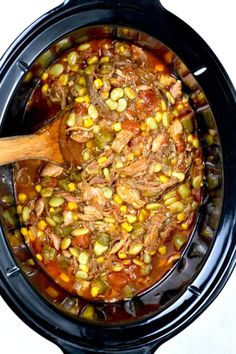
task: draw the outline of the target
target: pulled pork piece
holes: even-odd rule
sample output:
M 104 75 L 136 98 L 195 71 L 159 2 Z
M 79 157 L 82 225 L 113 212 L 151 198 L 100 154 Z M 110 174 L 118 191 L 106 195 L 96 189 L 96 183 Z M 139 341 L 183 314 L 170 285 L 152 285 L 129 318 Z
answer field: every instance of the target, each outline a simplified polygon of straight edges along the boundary
M 182 139 L 183 133 L 183 127 L 181 123 L 178 119 L 175 119 L 173 123 L 170 127 L 170 135 L 174 142 L 179 142 L 180 139 Z
M 86 142 L 94 137 L 94 135 L 92 131 L 88 131 L 82 130 L 84 131 L 76 132 L 72 133 L 70 137 L 73 140 L 79 143 L 83 143 Z
M 176 80 L 178 81 L 170 88 L 170 92 L 174 99 L 180 98 L 182 95 L 182 84 L 180 80 Z
M 109 252 L 110 255 L 117 253 L 125 244 L 127 241 L 129 237 L 129 234 L 124 231 L 122 231 L 122 235 L 120 240 L 116 242 Z
M 83 201 L 92 201 L 94 204 L 99 206 L 102 207 L 105 205 L 107 200 L 106 199 L 103 192 L 102 188 L 98 187 L 93 187 L 86 182 L 82 182 L 78 184 L 78 187 L 81 189 Z
M 56 177 L 60 175 L 63 171 L 63 168 L 57 165 L 52 163 L 48 163 L 42 170 L 40 174 L 43 177 Z
M 84 209 L 84 214 L 87 216 L 92 216 L 93 218 L 93 220 L 100 220 L 104 217 L 103 216 L 102 212 L 95 207 L 91 206 L 85 206 Z
M 151 182 L 147 182 L 145 181 L 141 183 L 140 182 L 134 183 L 133 182 L 133 186 L 142 192 L 146 192 L 155 193 L 156 195 L 156 197 L 158 197 L 163 194 L 166 190 L 178 184 L 178 180 L 176 179 L 172 179 L 165 183 Z
M 126 145 L 127 145 L 134 135 L 133 132 L 126 130 L 121 130 L 117 135 L 112 144 L 111 147 L 115 152 L 120 153 Z
M 35 212 L 38 217 L 41 215 L 44 210 L 45 206 L 45 203 L 43 199 L 44 198 L 40 198 L 36 200 L 34 206 Z
M 120 170 L 121 172 L 126 174 L 128 176 L 133 176 L 147 169 L 149 162 L 145 159 L 140 159 L 132 163 L 127 167 Z
M 158 134 L 156 138 L 153 140 L 152 147 L 152 152 L 154 152 L 154 153 L 159 151 L 163 149 L 163 147 L 167 145 L 168 143 L 168 135 L 165 133 L 161 133 L 159 134 Z
M 139 209 L 143 207 L 146 204 L 145 201 L 141 200 L 140 197 L 140 192 L 135 188 L 133 188 L 127 184 L 125 184 L 119 183 L 116 188 L 117 194 L 121 197 L 123 201 L 132 205 L 135 209 Z
M 61 239 L 53 233 L 51 232 L 50 231 L 49 235 L 48 235 L 52 242 L 54 247 L 57 251 L 59 251 L 61 242 Z
M 161 74 L 159 77 L 159 81 L 161 85 L 165 86 L 167 88 L 174 85 L 176 82 L 176 78 L 170 75 L 166 74 Z
M 144 246 L 150 251 L 156 251 L 157 248 L 159 244 L 159 231 L 162 229 L 166 219 L 166 216 L 164 210 L 160 211 L 151 218 L 151 222 L 146 234 L 146 236 L 144 242 Z

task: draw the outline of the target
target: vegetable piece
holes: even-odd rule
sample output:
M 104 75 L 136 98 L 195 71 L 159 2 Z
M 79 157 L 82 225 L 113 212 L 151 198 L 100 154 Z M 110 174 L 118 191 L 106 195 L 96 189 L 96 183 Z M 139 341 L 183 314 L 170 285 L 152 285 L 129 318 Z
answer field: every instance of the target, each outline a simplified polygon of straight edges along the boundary
M 94 252 L 96 256 L 100 256 L 108 250 L 108 246 L 102 245 L 100 242 L 96 241 L 94 245 Z
M 54 197 L 50 199 L 48 203 L 49 203 L 49 205 L 55 208 L 60 206 L 64 204 L 65 200 L 61 197 Z
M 186 236 L 185 236 L 181 234 L 175 234 L 174 239 L 173 238 L 174 245 L 177 251 L 179 251 L 184 245 L 187 241 L 187 240 Z
M 97 147 L 101 150 L 112 141 L 112 136 L 108 131 L 104 130 L 100 130 L 98 133 L 94 134 L 94 140 Z
M 139 131 L 140 129 L 140 126 L 137 122 L 126 119 L 127 120 L 124 120 L 121 124 L 122 129 L 131 131 L 135 136 Z

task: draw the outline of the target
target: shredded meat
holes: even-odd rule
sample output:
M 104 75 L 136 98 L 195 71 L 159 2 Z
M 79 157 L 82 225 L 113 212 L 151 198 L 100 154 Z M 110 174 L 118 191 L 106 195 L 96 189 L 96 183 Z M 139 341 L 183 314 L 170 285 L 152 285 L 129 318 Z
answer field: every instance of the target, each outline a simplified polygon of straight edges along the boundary
M 122 198 L 124 202 L 130 203 L 134 208 L 139 209 L 143 207 L 146 204 L 145 201 L 141 200 L 140 197 L 140 193 L 138 190 L 138 189 L 130 187 L 128 184 L 118 183 L 116 190 L 117 190 L 117 194 Z
M 180 80 L 177 80 L 175 84 L 172 87 L 171 85 L 170 92 L 174 99 L 180 98 L 182 95 L 182 84 Z
M 115 152 L 120 153 L 129 142 L 132 138 L 134 136 L 133 132 L 127 130 L 123 130 L 118 133 L 111 146 L 111 147 Z
M 40 174 L 43 177 L 56 177 L 62 174 L 63 170 L 63 167 L 61 167 L 52 163 L 48 163 L 42 170 Z
M 121 172 L 126 174 L 128 176 L 134 176 L 139 173 L 145 170 L 147 170 L 149 162 L 145 159 L 140 159 L 132 163 L 127 167 L 123 169 L 121 169 Z
M 73 140 L 79 143 L 83 143 L 86 142 L 94 137 L 94 136 L 93 132 L 89 131 L 81 130 L 80 131 L 75 133 L 75 132 L 70 136 L 72 140 Z

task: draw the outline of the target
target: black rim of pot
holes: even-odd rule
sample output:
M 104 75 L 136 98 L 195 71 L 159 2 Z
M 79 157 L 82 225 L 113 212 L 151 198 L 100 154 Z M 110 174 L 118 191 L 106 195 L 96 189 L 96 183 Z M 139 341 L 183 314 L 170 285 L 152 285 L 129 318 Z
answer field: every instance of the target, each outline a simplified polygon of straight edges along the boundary
M 0 241 L 1 245 L 0 252 L 1 265 L 0 274 L 0 283 L 1 293 L 5 300 L 18 316 L 39 333 L 59 345 L 67 353 L 79 352 L 116 352 L 118 345 L 121 353 L 138 353 L 151 352 L 162 343 L 180 331 L 201 314 L 220 292 L 234 268 L 236 259 L 235 216 L 235 208 L 234 195 L 236 188 L 235 174 L 236 170 L 236 143 L 234 137 L 235 127 L 236 96 L 233 86 L 222 66 L 211 50 L 201 38 L 185 23 L 164 9 L 157 0 L 152 2 L 145 0 L 124 2 L 100 1 L 71 0 L 44 15 L 18 37 L 0 61 L 0 80 L 1 84 L 0 121 L 4 120 L 4 113 L 15 90 L 25 73 L 38 55 L 53 43 L 79 27 L 90 26 L 100 24 L 111 24 L 135 28 L 147 33 L 160 40 L 177 53 L 193 73 L 202 68 L 207 68 L 197 79 L 207 97 L 216 120 L 222 145 L 224 178 L 224 199 L 221 219 L 214 245 L 204 266 L 194 281 L 182 295 L 169 307 L 161 313 L 146 320 L 126 325 L 105 326 L 76 321 L 58 312 L 49 304 L 39 297 L 26 280 L 17 267 L 3 235 L 2 230 Z M 19 294 L 23 288 L 24 298 L 20 298 Z M 99 341 L 94 340 L 100 336 Z

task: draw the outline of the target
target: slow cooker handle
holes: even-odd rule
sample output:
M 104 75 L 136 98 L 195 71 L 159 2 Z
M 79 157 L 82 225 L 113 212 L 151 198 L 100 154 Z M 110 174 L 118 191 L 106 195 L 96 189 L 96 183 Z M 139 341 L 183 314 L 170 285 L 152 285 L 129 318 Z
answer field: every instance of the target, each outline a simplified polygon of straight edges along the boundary
M 94 350 L 90 350 L 79 348 L 78 345 L 74 345 L 71 343 L 60 342 L 60 343 L 61 344 L 57 343 L 62 350 L 64 354 L 92 354 L 105 353 L 109 354 L 110 353 L 114 353 L 114 349 L 110 352 L 108 351 L 104 351 L 103 349 L 97 350 L 99 349 Z M 119 354 L 154 354 L 160 345 L 160 343 L 159 342 L 155 342 L 153 343 L 144 345 L 144 346 L 127 350 L 120 350 L 119 348 Z
M 151 10 L 156 10 L 159 8 L 164 8 L 161 4 L 160 0 L 115 0 L 116 7 L 117 6 L 128 5 L 130 8 L 130 6 L 142 8 L 144 10 L 147 8 Z M 95 5 L 101 6 L 101 4 L 103 4 L 107 6 L 111 5 L 114 6 L 114 0 L 68 0 L 64 0 L 64 5 L 71 7 L 77 5 L 82 5 L 83 3 L 87 4 L 91 1 L 92 4 Z

